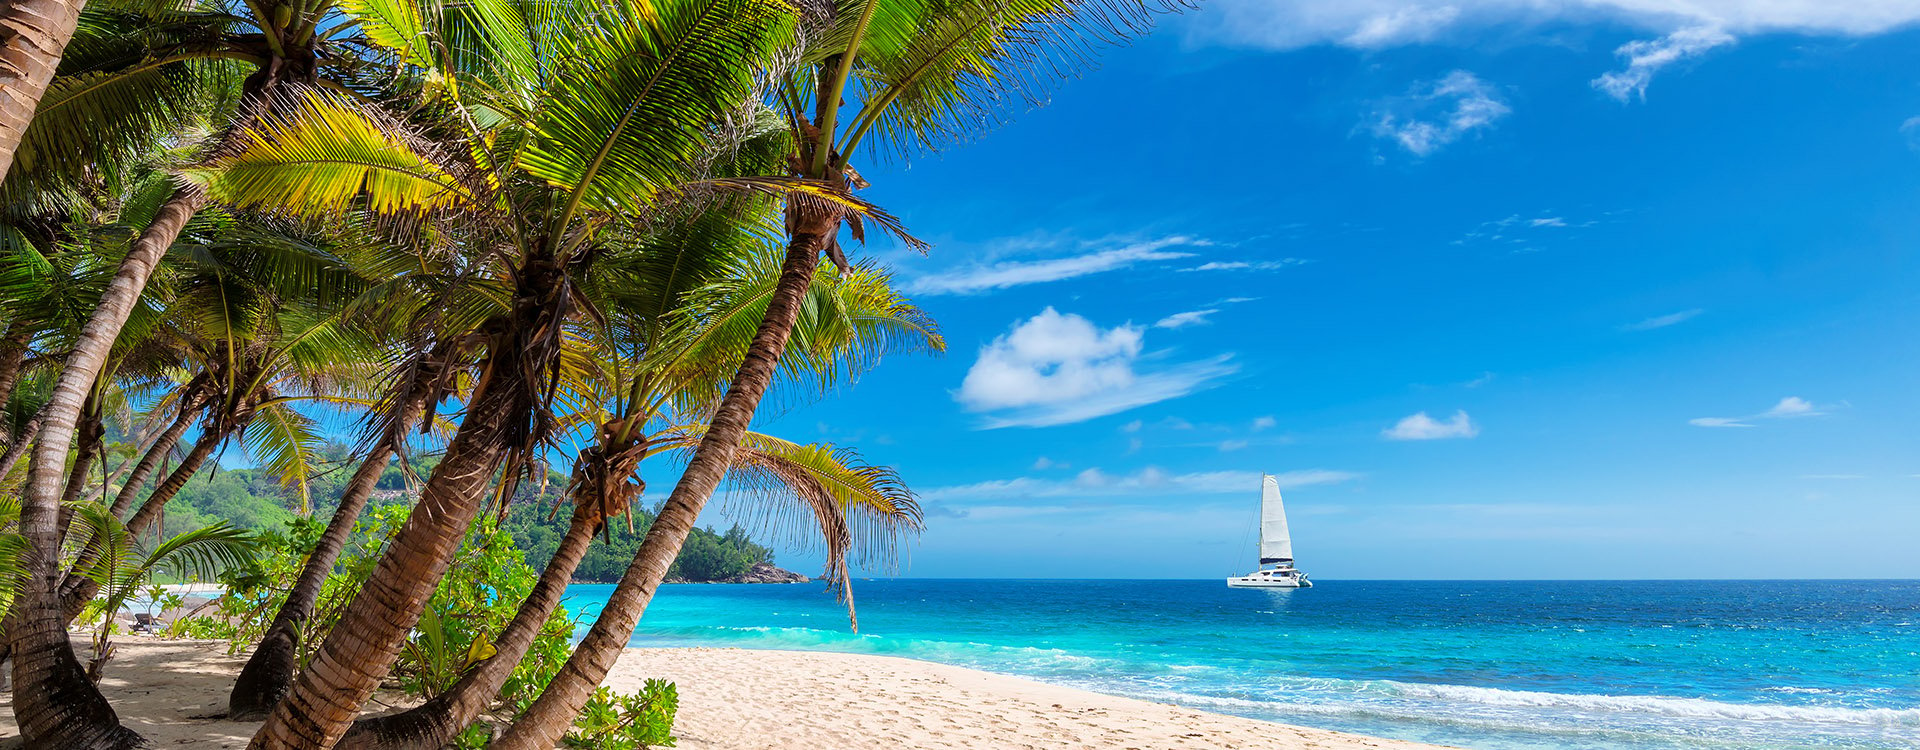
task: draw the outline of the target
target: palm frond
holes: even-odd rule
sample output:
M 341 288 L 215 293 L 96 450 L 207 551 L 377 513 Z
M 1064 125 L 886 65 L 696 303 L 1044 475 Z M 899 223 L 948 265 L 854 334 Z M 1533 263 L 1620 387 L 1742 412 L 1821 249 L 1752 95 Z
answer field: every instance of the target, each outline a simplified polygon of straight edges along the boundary
M 259 544 L 253 533 L 222 522 L 172 536 L 140 555 L 140 563 L 135 568 L 143 578 L 153 572 L 166 572 L 186 578 L 211 579 L 224 570 L 250 565 L 257 556 Z
M 483 213 L 490 205 L 461 179 L 465 169 L 433 147 L 429 141 L 377 111 L 346 98 L 314 89 L 304 89 L 286 95 L 263 115 L 251 119 L 229 137 L 230 143 L 207 164 L 182 170 L 186 178 L 206 188 L 210 196 L 235 206 L 306 216 L 329 217 L 362 207 L 377 214 L 425 214 L 456 208 Z
M 657 192 L 679 183 L 703 154 L 705 129 L 737 105 L 752 91 L 753 62 L 765 57 L 791 33 L 791 7 L 776 0 L 690 0 L 656 5 L 642 0 L 616 0 L 572 31 L 578 42 L 544 90 L 532 141 L 519 162 L 523 170 L 569 194 L 556 226 L 563 226 L 580 207 L 633 210 L 645 205 Z
M 1156 14 L 1194 7 L 1186 0 L 961 0 L 928 5 L 910 41 L 904 45 L 863 45 L 859 63 L 860 107 L 838 147 L 844 160 L 859 146 L 903 156 L 966 140 L 999 124 L 1012 107 L 1035 107 L 1044 103 L 1050 86 L 1089 65 L 1096 45 L 1122 43 L 1150 28 Z
M 729 478 L 739 499 L 732 500 L 730 516 L 754 518 L 759 524 L 784 532 L 790 539 L 821 542 L 827 552 L 827 576 L 839 589 L 855 628 L 857 623 L 850 586 L 849 560 L 863 565 L 894 569 L 904 538 L 921 530 L 922 515 L 913 494 L 892 468 L 865 463 L 855 451 L 826 444 L 799 444 L 758 433 L 748 433 L 742 442 Z
M 310 513 L 309 483 L 321 461 L 318 451 L 322 443 L 313 419 L 295 410 L 290 404 L 282 402 L 264 405 L 257 410 L 244 436 L 250 454 L 284 486 L 296 491 L 300 499 L 300 514 L 304 516 Z

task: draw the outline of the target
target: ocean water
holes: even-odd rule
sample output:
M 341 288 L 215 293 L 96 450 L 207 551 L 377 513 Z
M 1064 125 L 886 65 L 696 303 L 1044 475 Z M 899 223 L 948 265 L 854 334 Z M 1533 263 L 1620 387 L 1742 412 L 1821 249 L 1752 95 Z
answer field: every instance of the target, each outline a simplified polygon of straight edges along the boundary
M 1254 718 L 1473 748 L 1920 748 L 1920 581 L 1405 582 L 1328 580 L 1309 590 L 1232 590 L 1216 581 L 874 580 L 855 582 L 861 632 L 850 631 L 844 610 L 818 585 L 665 585 L 631 640 L 637 646 L 720 646 L 837 651 L 910 657 Z M 594 612 L 612 586 L 576 585 L 569 591 L 569 610 Z

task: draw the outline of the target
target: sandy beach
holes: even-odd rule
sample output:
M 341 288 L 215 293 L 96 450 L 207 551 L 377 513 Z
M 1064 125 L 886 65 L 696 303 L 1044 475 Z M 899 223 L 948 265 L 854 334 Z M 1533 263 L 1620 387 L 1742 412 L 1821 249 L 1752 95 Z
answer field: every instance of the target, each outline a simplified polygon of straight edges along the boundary
M 1426 748 L 1434 746 L 1282 725 L 1089 692 L 973 670 L 892 657 L 809 652 L 702 648 L 628 650 L 606 684 L 629 691 L 651 676 L 674 680 L 682 698 L 676 730 L 680 747 L 698 750 L 891 750 L 895 748 L 1021 748 L 1123 750 Z M 243 748 L 255 725 L 209 717 L 223 712 L 228 689 L 244 658 L 225 654 L 224 644 L 204 641 L 165 641 L 125 637 L 101 687 L 125 722 L 162 747 Z M 9 698 L 0 709 L 0 748 L 20 747 Z

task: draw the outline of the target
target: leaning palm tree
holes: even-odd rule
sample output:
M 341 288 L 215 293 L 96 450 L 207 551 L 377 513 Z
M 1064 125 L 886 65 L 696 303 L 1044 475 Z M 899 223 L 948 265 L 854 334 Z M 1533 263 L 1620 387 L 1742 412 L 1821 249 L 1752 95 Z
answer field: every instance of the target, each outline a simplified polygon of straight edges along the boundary
M 202 412 L 200 436 L 125 522 L 130 534 L 140 535 L 157 522 L 167 505 L 223 443 L 239 437 L 267 470 L 297 492 L 303 501 L 317 440 L 312 419 L 295 405 L 324 395 L 368 359 L 374 344 L 345 320 L 335 298 L 349 297 L 360 284 L 356 275 L 346 269 L 301 263 L 304 247 L 290 253 L 271 244 L 290 238 L 266 232 L 249 232 L 229 231 L 246 242 L 183 249 L 172 279 L 175 292 L 167 302 L 165 323 L 137 348 L 164 351 L 183 360 L 178 367 L 197 373 L 182 391 Z M 71 618 L 95 595 L 98 583 L 80 572 L 102 550 L 90 543 L 61 586 L 65 610 Z M 115 501 L 115 516 L 124 511 L 128 486 Z M 290 264 L 306 272 L 287 273 Z
M 15 707 L 23 736 L 31 745 L 76 748 L 137 747 L 144 740 L 119 725 L 118 717 L 80 669 L 66 632 L 58 551 L 64 529 L 59 501 L 66 458 L 85 399 L 158 262 L 206 200 L 199 188 L 183 184 L 161 204 L 123 258 L 77 338 L 50 393 L 24 487 L 20 527 L 29 549 L 22 559 L 28 575 L 8 635 L 14 648 Z M 221 49 L 199 57 L 229 56 L 258 64 L 244 83 L 237 107 L 243 118 L 265 110 L 270 94 L 286 84 L 319 80 L 321 38 L 316 33 L 333 12 L 331 3 L 294 0 L 269 0 L 245 4 L 260 16 L 215 11 L 219 23 L 232 24 L 239 18 L 256 33 L 228 33 L 220 41 L 247 49 Z M 32 53 L 19 60 L 5 60 L 0 76 L 32 76 L 20 90 L 22 99 L 39 100 L 58 53 L 49 48 L 54 41 L 63 46 L 78 18 L 79 2 L 35 0 L 10 6 L 5 26 L 12 32 L 39 26 L 12 18 L 12 13 L 47 6 L 50 32 L 35 51 L 6 38 L 6 55 L 24 49 Z M 19 99 L 0 103 L 0 145 L 11 159 L 33 105 Z M 332 24 L 329 33 L 352 24 Z
M 237 679 L 229 697 L 229 718 L 235 720 L 257 720 L 265 717 L 288 693 L 297 670 L 298 648 L 328 579 L 377 484 L 393 457 L 405 452 L 407 433 L 423 420 L 430 402 L 437 403 L 444 389 L 443 374 L 449 374 L 439 353 L 429 353 L 408 359 L 402 375 L 404 386 L 394 389 L 385 407 L 375 404 L 371 445 L 367 448 L 356 471 L 347 482 L 335 510 L 274 617 Z
M 597 305 L 575 281 L 621 234 L 642 231 L 660 205 L 684 203 L 715 192 L 774 192 L 866 209 L 819 185 L 786 179 L 713 177 L 697 169 L 715 123 L 749 95 L 753 69 L 792 28 L 788 5 L 771 0 L 686 0 L 668 3 L 615 3 L 604 8 L 536 3 L 527 6 L 480 4 L 459 8 L 459 13 L 507 13 L 515 23 L 462 25 L 461 35 L 484 37 L 486 73 L 444 90 L 439 119 L 429 128 L 415 127 L 349 99 L 307 92 L 291 96 L 275 114 L 257 118 L 236 147 L 194 174 L 212 195 L 237 204 L 310 215 L 361 211 L 435 224 L 474 274 L 496 279 L 487 315 L 460 328 L 460 360 L 479 372 L 460 423 L 412 512 L 369 579 L 252 743 L 256 747 L 327 746 L 339 738 L 392 663 L 496 476 L 507 491 L 548 442 L 568 319 L 593 315 Z M 388 27 L 412 29 L 398 40 L 421 38 L 421 15 L 403 13 Z M 423 109 L 409 115 L 423 120 L 437 114 Z M 438 146 L 427 133 L 453 141 Z
M 609 373 L 592 381 L 614 386 L 591 399 L 586 412 L 568 415 L 571 421 L 592 425 L 591 444 L 579 453 L 567 493 L 574 509 L 567 531 L 517 614 L 493 642 L 494 654 L 422 706 L 400 713 L 357 722 L 337 747 L 359 750 L 433 749 L 446 745 L 490 705 L 551 614 L 594 534 L 640 496 L 639 468 L 647 457 L 692 451 L 704 427 L 699 419 L 674 418 L 682 408 L 703 409 L 719 397 L 715 373 L 736 362 L 779 274 L 777 249 L 736 225 L 730 212 L 707 211 L 619 251 L 586 280 L 606 302 L 604 325 L 590 325 L 591 351 L 600 354 Z M 737 455 L 733 475 L 762 501 L 758 508 L 802 508 L 828 549 L 829 565 L 842 581 L 849 552 L 886 554 L 900 532 L 918 527 L 920 512 L 892 470 L 863 464 L 855 454 L 752 434 L 748 448 Z M 923 313 L 890 288 L 888 275 L 870 267 L 845 275 L 819 273 L 810 294 L 812 312 L 797 329 L 808 345 L 794 348 L 782 364 L 788 384 L 822 390 L 850 380 L 889 353 L 941 349 L 944 341 Z
M 1006 100 L 1038 104 L 1033 87 L 1083 59 L 1089 42 L 1116 41 L 1148 27 L 1152 10 L 1146 0 L 972 0 L 935 4 L 877 0 L 838 0 L 826 12 L 806 19 L 791 55 L 799 64 L 778 73 L 774 99 L 792 132 L 792 175 L 845 188 L 865 186 L 849 162 L 859 148 L 910 153 L 953 142 L 995 123 Z M 551 747 L 562 735 L 615 661 L 704 506 L 725 477 L 802 311 L 804 293 L 823 254 L 845 267 L 838 239 L 843 224 L 850 224 L 855 240 L 864 237 L 864 222 L 832 204 L 790 200 L 786 212 L 787 251 L 782 276 L 727 393 L 713 413 L 708 430 L 591 631 L 537 701 L 494 747 L 510 750 L 537 750 Z M 850 118 L 840 118 L 850 99 Z
M 15 152 L 78 24 L 86 0 L 22 0 L 8 4 L 0 13 L 0 179 L 4 177 L 14 160 Z

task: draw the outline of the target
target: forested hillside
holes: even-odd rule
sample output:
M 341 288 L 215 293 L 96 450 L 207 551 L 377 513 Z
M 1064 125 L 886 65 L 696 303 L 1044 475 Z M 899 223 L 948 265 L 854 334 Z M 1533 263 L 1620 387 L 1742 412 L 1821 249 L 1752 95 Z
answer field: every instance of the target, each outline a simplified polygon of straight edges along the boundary
M 256 469 L 227 469 L 202 472 L 167 505 L 160 529 L 169 535 L 226 520 L 240 527 L 261 530 L 279 530 L 300 517 L 301 495 Z M 567 527 L 568 509 L 553 510 L 567 484 L 565 477 L 550 471 L 545 485 L 523 481 L 500 525 L 525 553 L 528 564 L 538 570 L 551 556 Z M 691 581 L 720 581 L 742 576 L 758 563 L 773 561 L 773 551 L 753 541 L 745 529 L 735 527 L 724 532 L 697 528 L 688 536 L 670 576 Z M 616 582 L 636 551 L 653 515 L 638 509 L 630 526 L 625 518 L 613 520 L 595 542 L 574 574 L 574 581 Z M 324 449 L 326 467 L 308 483 L 313 523 L 322 523 L 331 513 L 355 464 L 346 446 L 330 445 Z M 397 462 L 387 469 L 369 506 L 377 507 L 412 502 L 408 469 L 421 476 L 430 471 L 438 457 L 416 457 L 405 470 Z

